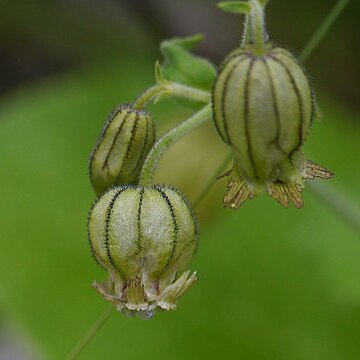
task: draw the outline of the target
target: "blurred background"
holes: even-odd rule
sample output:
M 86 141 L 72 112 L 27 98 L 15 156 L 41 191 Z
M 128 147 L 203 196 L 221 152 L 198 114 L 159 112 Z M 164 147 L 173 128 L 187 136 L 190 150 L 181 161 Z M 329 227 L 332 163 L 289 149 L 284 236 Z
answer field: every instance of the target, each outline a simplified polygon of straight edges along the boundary
M 153 85 L 153 63 L 160 58 L 158 44 L 163 39 L 200 33 L 206 35 L 197 52 L 218 64 L 238 42 L 242 31 L 242 19 L 219 11 L 213 0 L 58 0 L 11 1 L 2 0 L 0 15 L 0 163 L 2 174 L 0 181 L 0 359 L 62 359 L 107 306 L 91 287 L 91 281 L 105 279 L 106 275 L 91 258 L 86 236 L 87 211 L 95 198 L 87 174 L 88 157 L 107 116 L 116 104 L 131 101 L 147 87 Z M 198 271 L 201 280 L 182 299 L 176 312 L 158 314 L 152 321 L 125 318 L 115 313 L 82 355 L 83 359 L 108 359 L 116 357 L 127 359 L 221 359 L 225 358 L 307 360 L 360 359 L 360 233 L 308 189 L 305 193 L 305 208 L 285 210 L 265 195 L 236 212 L 222 209 L 222 197 L 227 183 L 220 180 L 197 209 L 201 228 L 200 248 L 191 268 Z M 359 3 L 353 0 L 306 64 L 315 86 L 323 116 L 322 121 L 315 124 L 305 148 L 307 156 L 336 172 L 336 179 L 324 186 L 345 195 L 357 210 L 360 198 L 359 141 L 360 129 L 360 98 Z M 206 124 L 171 148 L 160 164 L 156 181 L 176 185 L 193 201 L 217 170 L 228 152 L 211 124 Z M 325 0 L 293 2 L 274 0 L 268 6 L 268 30 L 273 41 L 299 53 L 336 1 Z M 159 135 L 191 113 L 176 102 L 168 101 L 153 108 Z

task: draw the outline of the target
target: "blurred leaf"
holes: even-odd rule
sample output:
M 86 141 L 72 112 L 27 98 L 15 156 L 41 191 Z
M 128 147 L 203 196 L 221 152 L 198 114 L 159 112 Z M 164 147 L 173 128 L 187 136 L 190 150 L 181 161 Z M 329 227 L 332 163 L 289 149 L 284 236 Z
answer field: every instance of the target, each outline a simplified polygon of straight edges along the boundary
M 201 35 L 195 35 L 195 36 L 184 38 L 176 38 L 162 42 L 161 47 L 161 51 L 164 57 L 163 72 L 166 79 L 205 90 L 211 90 L 216 74 L 216 68 L 207 60 L 189 53 L 204 39 Z
M 161 65 L 159 61 L 158 60 L 155 64 L 155 76 L 156 84 L 160 85 L 165 83 L 166 81 L 163 75 L 163 71 Z
M 218 3 L 218 7 L 222 10 L 226 12 L 237 14 L 247 14 L 251 11 L 251 6 L 249 2 L 245 1 L 225 1 L 227 2 L 222 2 Z
M 45 54 L 54 55 L 54 61 L 65 60 L 78 63 L 80 61 L 95 62 L 106 57 L 119 58 L 125 53 L 130 52 L 135 56 L 141 56 L 147 51 L 151 51 L 151 46 L 156 46 L 151 33 L 125 10 L 123 2 L 115 3 L 107 1 L 94 1 L 90 3 L 78 1 L 64 1 L 34 0 L 30 3 L 19 0 L 2 1 L 0 16 L 0 33 L 4 49 L 10 47 L 19 57 L 20 66 L 29 66 L 25 60 L 29 61 L 35 53 L 41 49 Z

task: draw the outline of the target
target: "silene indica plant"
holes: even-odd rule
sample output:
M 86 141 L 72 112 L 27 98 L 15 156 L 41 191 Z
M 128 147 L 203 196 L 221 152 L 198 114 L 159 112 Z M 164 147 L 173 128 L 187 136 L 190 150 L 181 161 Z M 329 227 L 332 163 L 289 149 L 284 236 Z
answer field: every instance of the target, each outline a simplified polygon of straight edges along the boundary
M 207 60 L 190 53 L 201 40 L 201 36 L 171 39 L 160 44 L 164 62 L 155 66 L 156 84 L 141 94 L 133 103 L 120 105 L 112 112 L 91 155 L 89 169 L 91 182 L 98 198 L 90 211 L 88 225 L 89 240 L 92 253 L 98 264 L 108 272 L 108 280 L 104 283 L 94 283 L 94 288 L 108 301 L 124 314 L 150 318 L 156 310 L 175 310 L 179 298 L 197 279 L 196 273 L 189 272 L 188 266 L 197 248 L 198 228 L 194 210 L 184 194 L 172 187 L 154 184 L 153 175 L 160 158 L 170 145 L 206 121 L 212 119 L 221 139 L 227 144 L 233 155 L 233 166 L 223 177 L 228 177 L 228 187 L 224 199 L 224 206 L 237 210 L 247 200 L 252 199 L 262 193 L 267 193 L 286 208 L 293 204 L 300 209 L 303 205 L 302 194 L 306 180 L 315 178 L 330 179 L 334 174 L 305 157 L 302 148 L 318 112 L 313 89 L 302 65 L 290 51 L 276 46 L 270 40 L 265 27 L 265 14 L 266 0 L 221 2 L 218 6 L 225 11 L 245 15 L 244 34 L 240 45 L 227 56 L 218 70 Z M 202 108 L 191 117 L 157 140 L 154 120 L 148 109 L 148 105 L 157 103 L 166 98 L 181 98 Z

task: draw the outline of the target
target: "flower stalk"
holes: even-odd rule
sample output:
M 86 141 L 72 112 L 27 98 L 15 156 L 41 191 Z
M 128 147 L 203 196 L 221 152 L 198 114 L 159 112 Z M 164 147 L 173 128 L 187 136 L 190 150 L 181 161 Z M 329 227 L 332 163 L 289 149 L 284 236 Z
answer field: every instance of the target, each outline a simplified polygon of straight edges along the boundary
M 152 184 L 155 171 L 159 161 L 161 157 L 168 148 L 174 143 L 196 128 L 204 123 L 209 120 L 212 116 L 212 108 L 210 104 L 209 104 L 204 107 L 198 112 L 191 117 L 180 124 L 176 127 L 171 130 L 158 140 L 150 152 L 144 164 L 140 177 L 139 184 L 142 186 L 148 186 Z
M 266 36 L 265 13 L 265 5 L 258 0 L 251 0 L 250 21 L 251 36 L 251 40 L 254 44 L 254 48 L 256 49 L 256 55 L 260 56 L 264 54 L 266 50 L 266 40 L 267 34 Z
M 147 90 L 136 99 L 133 105 L 134 109 L 140 110 L 147 106 L 151 102 L 156 102 L 165 98 L 175 97 L 176 98 L 181 98 L 189 100 L 196 102 L 205 103 L 209 103 L 211 99 L 211 95 L 206 91 L 194 88 L 189 86 L 174 82 L 164 81 L 156 85 L 155 85 Z

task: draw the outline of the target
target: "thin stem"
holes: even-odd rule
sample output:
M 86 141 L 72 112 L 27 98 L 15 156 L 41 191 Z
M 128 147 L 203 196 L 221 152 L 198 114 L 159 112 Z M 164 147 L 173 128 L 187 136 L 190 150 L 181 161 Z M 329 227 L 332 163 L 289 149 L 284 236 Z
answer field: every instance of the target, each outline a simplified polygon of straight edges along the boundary
M 315 195 L 322 201 L 332 210 L 345 220 L 357 233 L 360 233 L 360 210 L 358 206 L 352 202 L 343 194 L 335 189 L 317 182 L 313 182 L 308 184 L 308 185 Z
M 65 360 L 73 360 L 77 358 L 88 344 L 89 344 L 94 337 L 114 312 L 116 308 L 112 305 L 106 308 L 106 309 L 100 317 L 93 325 L 78 343 L 74 348 L 68 355 Z
M 194 102 L 209 103 L 211 100 L 211 94 L 207 91 L 202 90 L 178 83 L 172 82 L 170 82 L 165 85 L 168 92 L 170 96 L 179 97 L 194 101 Z
M 134 108 L 139 110 L 145 107 L 147 104 L 149 102 L 158 96 L 164 91 L 163 87 L 158 85 L 154 85 L 154 86 L 148 89 L 141 94 L 136 100 L 133 105 Z
M 166 82 L 159 84 L 152 87 L 147 90 L 137 98 L 133 105 L 134 109 L 141 109 L 145 107 L 148 103 L 152 101 L 160 98 L 171 97 L 179 97 L 191 100 L 195 102 L 209 103 L 211 99 L 211 95 L 206 91 L 201 90 L 185 85 L 179 83 L 171 82 Z
M 313 35 L 302 51 L 300 57 L 301 60 L 305 62 L 310 56 L 318 46 L 330 29 L 336 20 L 344 9 L 349 4 L 350 0 L 339 0 L 335 5 L 328 15 L 327 15 L 322 23 Z
M 187 134 L 211 118 L 212 114 L 212 108 L 210 103 L 204 107 L 198 112 L 188 119 L 176 127 L 171 130 L 158 140 L 150 152 L 146 160 L 141 173 L 140 178 L 139 184 L 143 186 L 150 186 L 153 182 L 153 176 L 159 161 L 164 152 L 174 143 Z
M 243 35 L 241 43 L 241 47 L 245 47 L 250 41 L 251 29 L 251 19 L 249 14 L 246 14 L 245 17 L 244 26 Z
M 258 51 L 258 55 L 262 55 L 265 51 L 266 36 L 264 6 L 257 0 L 251 0 L 250 24 L 252 33 L 252 39 L 254 42 L 255 47 Z
M 208 194 L 218 178 L 219 178 L 227 168 L 232 160 L 233 156 L 232 154 L 229 154 L 226 158 L 216 170 L 206 185 L 197 197 L 193 202 L 193 204 L 194 208 L 198 207 L 203 200 L 204 200 L 207 194 Z

